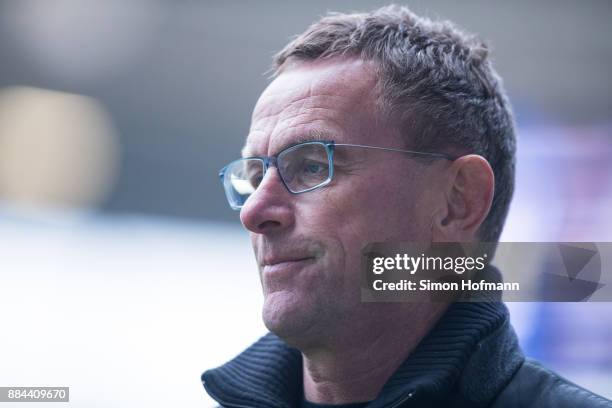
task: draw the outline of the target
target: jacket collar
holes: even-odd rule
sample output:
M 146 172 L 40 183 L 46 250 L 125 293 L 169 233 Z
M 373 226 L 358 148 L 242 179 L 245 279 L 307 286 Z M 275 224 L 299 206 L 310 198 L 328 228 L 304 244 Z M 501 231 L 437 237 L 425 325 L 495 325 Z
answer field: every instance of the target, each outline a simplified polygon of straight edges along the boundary
M 515 335 L 510 325 L 507 308 L 500 302 L 477 303 L 456 303 L 451 306 L 433 329 L 419 344 L 383 387 L 377 398 L 367 406 L 373 408 L 400 406 L 405 401 L 408 406 L 419 403 L 434 407 L 438 403 L 448 406 L 468 406 L 479 407 L 488 405 L 505 385 L 524 360 Z M 202 381 L 208 393 L 224 407 L 274 408 L 289 408 L 298 406 L 302 396 L 302 358 L 299 351 L 288 346 L 274 334 L 269 333 L 232 360 L 218 368 L 206 371 L 202 376 Z

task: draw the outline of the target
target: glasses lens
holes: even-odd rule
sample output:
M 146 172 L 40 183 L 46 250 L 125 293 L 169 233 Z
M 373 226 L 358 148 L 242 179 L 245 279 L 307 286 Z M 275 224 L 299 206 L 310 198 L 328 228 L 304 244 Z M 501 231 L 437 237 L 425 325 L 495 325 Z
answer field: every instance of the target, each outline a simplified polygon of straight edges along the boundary
M 294 193 L 303 192 L 329 182 L 330 170 L 329 159 L 326 147 L 321 143 L 315 142 L 313 143 L 307 143 L 295 146 L 286 150 L 280 154 L 277 161 L 279 172 L 289 190 Z
M 233 209 L 238 209 L 242 207 L 248 198 L 256 189 L 262 181 L 264 173 L 264 162 L 260 159 L 242 159 L 233 162 L 228 165 L 223 173 L 223 184 L 228 202 Z

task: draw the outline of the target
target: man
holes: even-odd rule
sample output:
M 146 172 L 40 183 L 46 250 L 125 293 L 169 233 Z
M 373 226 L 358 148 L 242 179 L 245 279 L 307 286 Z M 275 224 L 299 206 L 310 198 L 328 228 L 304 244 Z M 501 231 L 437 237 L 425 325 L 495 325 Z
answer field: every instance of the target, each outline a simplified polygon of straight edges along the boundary
M 205 372 L 202 377 L 207 392 L 225 407 L 302 407 L 563 406 L 611 406 L 607 402 L 524 359 L 508 319 L 508 311 L 502 303 L 362 302 L 360 288 L 361 252 L 366 243 L 387 241 L 436 242 L 498 241 L 513 192 L 515 140 L 510 108 L 499 78 L 488 61 L 486 46 L 446 23 L 434 22 L 418 17 L 405 8 L 387 7 L 368 14 L 331 14 L 318 22 L 284 48 L 275 58 L 276 77 L 257 101 L 242 157 L 222 170 L 221 175 L 230 205 L 239 210 L 242 223 L 250 232 L 264 293 L 263 320 L 271 332 L 225 366 Z

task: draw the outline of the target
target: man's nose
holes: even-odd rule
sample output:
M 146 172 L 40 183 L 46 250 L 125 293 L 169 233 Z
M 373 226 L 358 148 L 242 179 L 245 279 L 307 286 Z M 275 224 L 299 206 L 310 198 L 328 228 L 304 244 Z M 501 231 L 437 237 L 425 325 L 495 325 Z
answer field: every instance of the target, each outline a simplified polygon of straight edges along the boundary
M 262 234 L 270 234 L 290 227 L 294 223 L 293 196 L 285 187 L 276 168 L 271 166 L 266 173 L 262 181 L 256 190 L 247 200 L 241 209 L 240 214 L 240 218 L 242 223 L 249 231 Z

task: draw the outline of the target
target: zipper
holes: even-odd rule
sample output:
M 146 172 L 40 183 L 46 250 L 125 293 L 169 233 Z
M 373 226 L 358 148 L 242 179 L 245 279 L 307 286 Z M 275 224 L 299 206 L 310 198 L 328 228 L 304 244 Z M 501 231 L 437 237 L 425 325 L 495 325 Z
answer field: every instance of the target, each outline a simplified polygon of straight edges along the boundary
M 397 402 L 391 406 L 389 407 L 392 408 L 397 408 L 401 406 L 403 404 L 410 399 L 412 399 L 414 396 L 414 392 L 410 392 L 408 395 L 402 398 Z

